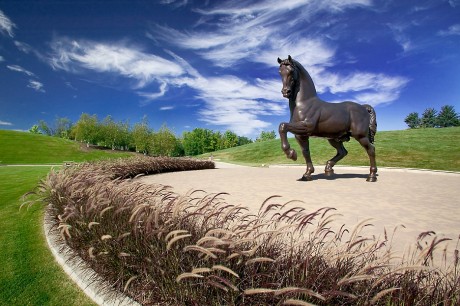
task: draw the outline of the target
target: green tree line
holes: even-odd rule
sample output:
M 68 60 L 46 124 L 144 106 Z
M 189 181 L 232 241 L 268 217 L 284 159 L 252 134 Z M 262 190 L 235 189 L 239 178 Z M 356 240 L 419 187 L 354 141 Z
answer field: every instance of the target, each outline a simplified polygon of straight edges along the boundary
M 423 112 L 421 118 L 417 112 L 413 112 L 408 115 L 405 119 L 405 123 L 412 129 L 417 128 L 424 128 L 445 127 L 460 126 L 459 114 L 455 111 L 454 106 L 446 105 L 441 107 L 439 113 L 433 108 L 428 108 Z
M 84 143 L 88 146 L 100 146 L 114 150 L 120 150 L 133 151 L 154 156 L 192 156 L 251 143 L 254 141 L 246 137 L 240 136 L 229 130 L 223 133 L 201 128 L 197 128 L 183 133 L 182 137 L 177 137 L 173 131 L 164 124 L 157 132 L 150 128 L 145 115 L 142 121 L 131 126 L 127 121 L 115 121 L 111 116 L 107 116 L 103 120 L 99 120 L 96 115 L 90 115 L 84 112 L 74 125 L 68 118 L 56 118 L 53 127 L 42 119 L 28 131 L 37 133 L 69 139 Z M 276 138 L 275 131 L 268 132 L 262 131 L 256 141 L 263 141 Z

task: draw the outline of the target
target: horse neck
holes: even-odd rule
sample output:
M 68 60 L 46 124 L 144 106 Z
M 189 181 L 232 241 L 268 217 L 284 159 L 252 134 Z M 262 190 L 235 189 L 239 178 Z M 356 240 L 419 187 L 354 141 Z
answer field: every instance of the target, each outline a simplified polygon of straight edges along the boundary
M 306 70 L 302 69 L 299 69 L 300 73 L 299 84 L 299 90 L 296 99 L 297 101 L 302 100 L 307 100 L 311 98 L 316 97 L 317 95 L 316 89 L 312 79 Z

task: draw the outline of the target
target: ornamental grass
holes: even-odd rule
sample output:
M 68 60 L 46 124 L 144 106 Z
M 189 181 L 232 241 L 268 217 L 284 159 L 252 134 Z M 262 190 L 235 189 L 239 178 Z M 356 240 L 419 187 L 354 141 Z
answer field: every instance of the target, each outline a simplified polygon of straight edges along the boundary
M 81 164 L 51 172 L 40 183 L 34 193 L 39 195 L 41 202 L 48 204 L 48 213 L 74 256 L 79 256 L 114 288 L 144 305 L 440 305 L 458 305 L 460 301 L 459 241 L 453 241 L 454 251 L 447 248 L 447 238 L 439 239 L 431 233 L 422 233 L 414 244 L 414 251 L 401 258 L 393 253 L 386 232 L 382 240 L 363 235 L 363 229 L 371 224 L 366 220 L 349 229 L 344 225 L 336 231 L 334 208 L 325 208 L 315 211 L 307 211 L 297 202 L 282 203 L 279 196 L 272 196 L 262 203 L 258 214 L 250 214 L 244 206 L 226 203 L 224 194 L 207 194 L 201 191 L 195 191 L 182 195 L 175 193 L 169 186 L 140 183 L 137 176 L 172 171 L 214 169 L 213 162 L 188 159 L 136 157 L 128 159 Z M 433 265 L 437 258 L 443 259 L 442 267 Z

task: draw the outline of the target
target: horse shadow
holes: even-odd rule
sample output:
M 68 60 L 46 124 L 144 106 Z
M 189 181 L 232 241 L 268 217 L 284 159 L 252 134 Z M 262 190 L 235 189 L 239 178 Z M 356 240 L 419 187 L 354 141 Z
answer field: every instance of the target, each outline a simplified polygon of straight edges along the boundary
M 331 181 L 339 179 L 349 179 L 360 178 L 367 179 L 368 175 L 369 174 L 355 174 L 351 173 L 341 174 L 334 173 L 333 175 L 329 175 L 329 176 L 323 173 L 318 174 L 311 177 L 313 181 L 318 180 L 329 180 Z M 306 181 L 301 178 L 297 180 L 300 181 Z

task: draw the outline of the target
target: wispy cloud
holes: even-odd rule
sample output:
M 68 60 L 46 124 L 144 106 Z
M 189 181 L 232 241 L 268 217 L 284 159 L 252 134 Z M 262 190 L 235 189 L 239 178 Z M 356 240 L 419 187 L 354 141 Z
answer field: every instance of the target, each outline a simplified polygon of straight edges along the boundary
M 4 61 L 3 55 L 2 57 L 0 54 L 0 62 Z
M 137 90 L 142 89 L 154 82 L 161 84 L 159 92 L 154 93 L 138 92 L 140 96 L 149 100 L 155 99 L 164 95 L 167 89 L 167 84 L 164 80 L 168 78 L 175 77 L 184 74 L 183 68 L 174 62 L 146 52 L 139 48 L 126 46 L 122 43 L 114 43 L 110 44 L 83 40 L 81 41 L 71 40 L 67 38 L 56 39 L 52 44 L 52 53 L 48 59 L 48 63 L 56 70 L 63 70 L 75 73 L 82 73 L 86 71 L 93 71 L 127 78 L 136 81 L 132 88 Z
M 162 106 L 164 107 L 160 107 L 159 110 L 162 111 L 172 110 L 176 107 L 172 106 Z
M 45 93 L 44 86 L 41 82 L 34 80 L 29 80 L 29 84 L 26 86 L 33 89 L 39 92 Z
M 160 3 L 166 5 L 171 5 L 177 8 L 177 7 L 181 7 L 186 5 L 188 4 L 188 0 L 160 0 Z
M 180 75 L 184 72 L 181 67 L 175 63 L 155 55 L 143 52 L 140 48 L 128 47 L 120 43 L 107 44 L 91 41 L 82 41 L 70 40 L 65 38 L 52 42 L 53 53 L 49 58 L 49 62 L 53 68 L 69 71 L 77 71 L 83 68 L 100 72 L 114 72 L 126 77 L 136 79 L 139 83 L 139 88 L 159 77 Z
M 14 33 L 13 29 L 16 28 L 16 25 L 4 14 L 2 10 L 0 10 L 0 32 L 4 35 L 9 35 L 10 37 L 14 37 Z
M 192 78 L 184 78 L 172 80 L 179 85 L 186 85 L 192 88 L 196 91 L 196 97 L 205 103 L 199 112 L 199 120 L 207 123 L 211 125 L 221 126 L 226 129 L 230 129 L 240 135 L 251 136 L 271 125 L 270 123 L 261 119 L 260 116 L 270 116 L 283 114 L 287 109 L 287 105 L 278 90 L 278 86 L 273 86 L 276 80 L 265 80 L 257 79 L 253 82 L 249 82 L 237 77 L 230 75 L 224 75 L 216 77 L 206 77 L 200 76 Z
M 22 52 L 28 54 L 32 51 L 32 47 L 26 43 L 18 41 L 14 41 L 15 46 Z
M 11 126 L 14 125 L 10 122 L 8 122 L 0 120 L 0 125 L 7 126 Z
M 190 50 L 195 50 L 202 57 L 213 62 L 217 66 L 228 67 L 236 63 L 251 61 L 256 62 L 268 63 L 273 66 L 273 56 L 270 61 L 268 56 L 278 52 L 293 54 L 300 58 L 304 57 L 314 60 L 312 64 L 327 64 L 331 52 L 323 42 L 312 38 L 308 33 L 308 29 L 296 29 L 296 23 L 311 18 L 319 12 L 326 11 L 333 13 L 338 13 L 348 8 L 371 5 L 370 1 L 364 0 L 355 0 L 341 1 L 329 0 L 323 1 L 299 0 L 281 1 L 267 0 L 251 4 L 233 1 L 221 2 L 215 7 L 208 9 L 196 9 L 196 11 L 209 19 L 201 28 L 193 31 L 181 31 L 165 26 L 157 26 L 152 29 L 156 38 L 162 39 L 179 47 Z M 286 14 L 289 14 L 290 20 L 286 23 Z M 293 31 L 301 35 L 292 35 Z M 312 58 L 311 54 L 318 54 Z M 326 54 L 321 52 L 327 50 Z
M 18 65 L 7 65 L 6 67 L 11 70 L 17 72 L 23 73 L 29 76 L 34 77 L 35 77 L 35 74 L 33 72 L 29 71 L 26 69 Z
M 157 99 L 165 95 L 165 94 L 167 90 L 168 86 L 166 82 L 162 82 L 159 87 L 159 91 L 154 93 L 144 92 L 137 92 L 139 96 L 140 96 L 146 99 L 140 104 L 145 105 L 149 103 L 153 100 Z
M 319 74 L 316 80 L 316 86 L 319 92 L 329 92 L 333 94 L 343 94 L 350 99 L 360 103 L 366 103 L 375 106 L 377 105 L 391 102 L 398 98 L 401 92 L 410 80 L 407 78 L 399 76 L 390 76 L 380 73 L 358 72 L 353 73 L 346 76 L 325 72 Z
M 446 30 L 442 30 L 438 32 L 438 35 L 442 36 L 459 35 L 460 35 L 460 24 L 456 24 L 451 26 Z

